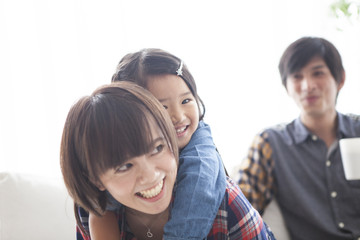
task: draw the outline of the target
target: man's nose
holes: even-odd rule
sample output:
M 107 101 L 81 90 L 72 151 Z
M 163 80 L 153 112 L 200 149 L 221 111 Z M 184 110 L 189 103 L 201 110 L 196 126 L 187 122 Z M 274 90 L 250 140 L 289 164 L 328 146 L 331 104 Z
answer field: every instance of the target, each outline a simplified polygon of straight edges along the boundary
M 310 77 L 304 77 L 302 81 L 301 86 L 302 90 L 310 91 L 315 88 L 315 84 L 314 80 Z

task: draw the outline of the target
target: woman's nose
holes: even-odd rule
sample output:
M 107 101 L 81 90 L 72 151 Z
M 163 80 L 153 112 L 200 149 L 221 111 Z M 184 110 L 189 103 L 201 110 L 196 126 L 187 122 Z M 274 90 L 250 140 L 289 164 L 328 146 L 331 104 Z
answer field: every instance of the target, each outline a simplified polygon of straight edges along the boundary
M 150 185 L 154 183 L 154 185 L 159 178 L 159 174 L 160 174 L 155 165 L 150 162 L 151 161 L 147 159 L 143 159 L 145 160 L 141 162 L 143 163 L 139 166 L 140 172 L 139 170 L 139 175 L 138 180 L 139 178 L 139 183 L 145 185 L 150 184 Z

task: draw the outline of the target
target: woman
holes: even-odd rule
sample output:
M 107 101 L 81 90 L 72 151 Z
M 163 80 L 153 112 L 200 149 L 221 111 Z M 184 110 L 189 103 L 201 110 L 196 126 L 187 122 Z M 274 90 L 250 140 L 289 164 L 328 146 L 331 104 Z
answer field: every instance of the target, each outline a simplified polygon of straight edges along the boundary
M 164 226 L 170 217 L 170 210 L 176 189 L 175 185 L 178 163 L 178 155 L 177 138 L 171 120 L 162 105 L 146 90 L 134 84 L 127 82 L 120 82 L 100 87 L 92 95 L 82 98 L 70 109 L 65 125 L 61 145 L 61 167 L 67 189 L 77 205 L 92 213 L 100 215 L 105 211 L 109 198 L 105 192 L 108 192 L 123 205 L 116 213 L 121 239 L 162 239 Z M 225 196 L 220 207 L 212 228 L 208 235 L 208 239 L 273 239 L 272 234 L 257 212 L 251 206 L 235 184 L 228 178 Z M 86 221 L 79 219 L 88 217 L 86 211 L 75 212 L 79 228 L 79 238 L 90 239 Z

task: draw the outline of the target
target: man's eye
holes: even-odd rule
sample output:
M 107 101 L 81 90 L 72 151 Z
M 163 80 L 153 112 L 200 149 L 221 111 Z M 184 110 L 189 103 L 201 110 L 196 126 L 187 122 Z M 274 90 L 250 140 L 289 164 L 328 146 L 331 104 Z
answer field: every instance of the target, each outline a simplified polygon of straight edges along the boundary
M 317 71 L 312 74 L 315 76 L 322 76 L 324 73 L 321 71 Z
M 115 172 L 118 173 L 124 172 L 130 169 L 133 165 L 130 163 L 126 163 L 122 165 L 115 168 Z
M 295 80 L 298 80 L 302 78 L 301 74 L 294 74 L 293 77 Z
M 164 145 L 163 144 L 159 144 L 159 145 L 155 147 L 151 154 L 152 155 L 158 154 L 159 153 L 164 149 Z

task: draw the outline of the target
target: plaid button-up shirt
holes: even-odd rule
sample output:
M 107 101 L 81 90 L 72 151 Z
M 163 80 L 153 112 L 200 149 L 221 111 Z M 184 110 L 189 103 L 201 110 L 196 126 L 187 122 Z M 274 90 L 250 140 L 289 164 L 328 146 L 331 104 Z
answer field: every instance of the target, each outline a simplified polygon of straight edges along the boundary
M 275 239 L 271 231 L 262 219 L 258 212 L 252 207 L 239 188 L 232 180 L 228 178 L 227 183 L 226 192 L 215 219 L 212 228 L 209 233 L 207 239 L 212 240 L 212 239 L 217 240 L 227 239 L 232 240 L 268 240 Z M 117 212 L 119 226 L 122 240 L 137 240 L 127 225 L 124 212 L 124 207 Z M 86 233 L 82 232 L 78 226 L 77 228 L 77 240 L 91 240 L 89 235 L 88 214 L 85 210 L 79 208 L 79 213 L 83 227 L 86 229 Z

